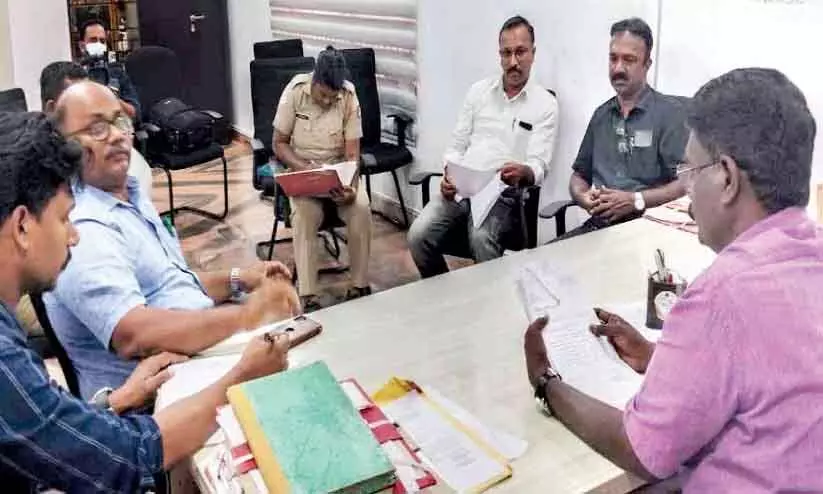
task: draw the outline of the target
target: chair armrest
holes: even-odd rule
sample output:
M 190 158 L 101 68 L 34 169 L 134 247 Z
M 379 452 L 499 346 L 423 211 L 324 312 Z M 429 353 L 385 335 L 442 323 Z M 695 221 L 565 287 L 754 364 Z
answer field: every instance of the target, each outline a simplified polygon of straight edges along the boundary
M 398 141 L 398 145 L 403 148 L 407 147 L 406 146 L 406 132 L 408 127 L 414 120 L 410 117 L 406 115 L 400 114 L 391 114 L 387 117 L 394 119 L 396 128 L 396 133 Z
M 270 161 L 272 154 L 271 150 L 267 149 L 259 139 L 253 139 L 251 143 L 253 155 L 252 180 L 253 187 L 258 190 L 263 190 L 263 185 L 259 173 L 259 169 Z
M 433 177 L 443 176 L 443 172 L 419 172 L 411 176 L 409 180 L 409 184 L 414 185 L 422 185 L 422 192 L 423 206 L 425 206 L 430 200 L 430 184 Z
M 566 233 L 566 213 L 569 207 L 577 204 L 572 200 L 562 200 L 551 203 L 539 211 L 539 217 L 545 219 L 555 219 L 556 233 L 558 237 Z

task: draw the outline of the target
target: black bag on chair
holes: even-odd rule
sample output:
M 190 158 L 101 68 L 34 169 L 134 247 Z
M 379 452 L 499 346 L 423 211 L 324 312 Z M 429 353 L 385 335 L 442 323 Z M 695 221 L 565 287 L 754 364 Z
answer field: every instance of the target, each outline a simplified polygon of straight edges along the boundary
M 149 116 L 152 123 L 160 128 L 159 138 L 164 146 L 172 153 L 188 153 L 195 150 L 205 148 L 213 142 L 214 136 L 213 128 L 214 124 L 213 119 L 207 113 L 197 110 L 176 98 L 165 98 L 152 106 Z

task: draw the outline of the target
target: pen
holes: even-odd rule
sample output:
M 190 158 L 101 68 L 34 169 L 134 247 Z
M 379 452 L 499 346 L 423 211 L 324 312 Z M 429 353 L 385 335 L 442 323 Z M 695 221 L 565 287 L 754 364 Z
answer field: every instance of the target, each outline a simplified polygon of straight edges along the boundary
M 657 282 L 665 282 L 668 277 L 668 271 L 665 265 L 665 258 L 662 250 L 658 248 L 655 252 L 655 260 L 657 267 Z

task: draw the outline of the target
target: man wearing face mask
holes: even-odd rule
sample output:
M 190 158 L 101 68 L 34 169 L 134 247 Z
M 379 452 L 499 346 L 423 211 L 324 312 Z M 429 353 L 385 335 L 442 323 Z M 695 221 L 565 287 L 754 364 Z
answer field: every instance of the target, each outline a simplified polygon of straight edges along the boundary
M 79 44 L 82 55 L 80 62 L 88 73 L 90 79 L 108 87 L 118 96 L 123 111 L 134 120 L 139 119 L 141 110 L 138 94 L 122 64 L 109 64 L 106 30 L 102 22 L 96 19 L 92 19 L 85 22 L 79 30 L 81 37 Z
M 651 29 L 642 19 L 632 18 L 617 22 L 612 26 L 609 59 L 609 76 L 616 95 L 598 108 L 592 116 L 575 160 L 569 186 L 571 198 L 592 216 L 584 225 L 562 237 L 567 238 L 640 217 L 646 208 L 659 206 L 683 195 L 685 191 L 675 178 L 676 164 L 682 161 L 687 135 L 684 124 L 684 100 L 658 93 L 647 84 L 647 75 L 652 63 L 651 57 L 653 42 Z

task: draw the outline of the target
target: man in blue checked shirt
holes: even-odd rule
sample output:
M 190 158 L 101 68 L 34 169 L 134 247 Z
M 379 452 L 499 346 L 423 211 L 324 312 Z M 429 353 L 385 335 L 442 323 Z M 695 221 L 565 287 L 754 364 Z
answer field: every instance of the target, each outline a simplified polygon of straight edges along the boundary
M 121 385 L 140 359 L 162 351 L 191 355 L 211 346 L 238 331 L 256 328 L 262 321 L 256 306 L 265 306 L 274 320 L 278 320 L 295 314 L 301 308 L 287 269 L 278 262 L 259 262 L 249 268 L 195 273 L 187 264 L 174 231 L 164 225 L 150 200 L 128 173 L 133 130 L 130 120 L 109 88 L 90 81 L 81 81 L 69 86 L 57 100 L 54 114 L 61 132 L 84 148 L 83 187 L 75 189 L 76 206 L 69 218 L 82 236 L 94 241 L 84 242 L 72 249 L 73 261 L 60 278 L 54 291 L 44 296 L 50 322 L 74 365 L 83 397 L 88 399 L 100 389 L 111 389 Z M 277 287 L 269 295 L 256 293 L 264 280 L 273 280 Z M 242 292 L 251 292 L 246 304 L 224 304 Z
M 277 372 L 287 368 L 288 337 L 266 340 L 262 337 L 252 341 L 235 367 L 225 377 L 202 392 L 162 410 L 153 417 L 145 415 L 117 415 L 111 410 L 100 410 L 73 397 L 50 382 L 41 359 L 26 346 L 25 333 L 12 314 L 22 294 L 52 289 L 61 270 L 70 262 L 69 249 L 79 244 L 78 232 L 68 218 L 75 203 L 69 183 L 79 172 L 81 149 L 67 142 L 44 115 L 37 113 L 0 113 L 0 397 L 0 483 L 3 492 L 33 492 L 49 488 L 73 493 L 96 492 L 138 492 L 153 488 L 155 476 L 197 450 L 215 429 L 215 408 L 226 403 L 226 390 L 231 385 Z M 179 361 L 181 357 L 163 354 L 145 362 L 152 364 L 154 378 L 162 379 L 161 364 Z M 132 390 L 121 394 L 113 408 L 126 405 L 136 386 L 125 386 Z M 259 291 L 273 290 L 271 282 L 264 282 Z M 142 364 L 134 374 L 140 375 L 147 364 Z

